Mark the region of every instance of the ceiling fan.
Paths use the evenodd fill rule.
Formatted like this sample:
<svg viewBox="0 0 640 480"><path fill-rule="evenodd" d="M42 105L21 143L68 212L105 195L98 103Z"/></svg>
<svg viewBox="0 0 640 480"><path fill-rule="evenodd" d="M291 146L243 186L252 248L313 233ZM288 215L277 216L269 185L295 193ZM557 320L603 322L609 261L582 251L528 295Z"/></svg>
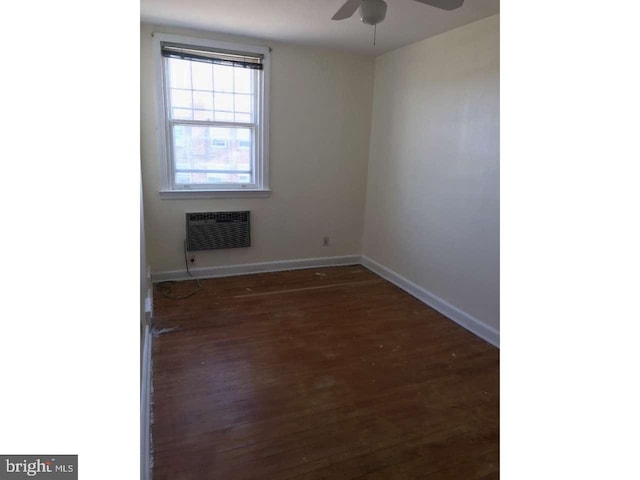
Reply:
<svg viewBox="0 0 640 480"><path fill-rule="evenodd" d="M352 16L358 8L360 8L361 20L364 24L375 25L383 21L386 15L387 5L384 0L347 0L331 19L336 20L342 20ZM414 0L420 3L446 10L453 10L460 7L465 0Z"/></svg>

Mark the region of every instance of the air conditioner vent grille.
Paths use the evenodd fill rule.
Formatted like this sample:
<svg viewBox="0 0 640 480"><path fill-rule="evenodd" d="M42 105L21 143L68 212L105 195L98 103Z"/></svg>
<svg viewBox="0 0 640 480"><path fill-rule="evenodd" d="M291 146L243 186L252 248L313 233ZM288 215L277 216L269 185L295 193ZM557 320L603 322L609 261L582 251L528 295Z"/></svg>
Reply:
<svg viewBox="0 0 640 480"><path fill-rule="evenodd" d="M250 211L239 211L237 212L222 212L186 213L187 246L187 250L192 251L229 248L250 247Z"/></svg>

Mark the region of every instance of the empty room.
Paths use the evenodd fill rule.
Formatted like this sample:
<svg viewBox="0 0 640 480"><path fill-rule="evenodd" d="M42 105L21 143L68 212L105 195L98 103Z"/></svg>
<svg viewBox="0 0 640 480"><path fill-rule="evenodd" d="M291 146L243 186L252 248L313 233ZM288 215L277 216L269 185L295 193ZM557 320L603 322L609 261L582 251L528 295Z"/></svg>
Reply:
<svg viewBox="0 0 640 480"><path fill-rule="evenodd" d="M500 235L499 161L500 23L498 0L334 0L328 1L142 0L140 29L141 281L141 475L152 479L345 479L366 478L499 479Z"/></svg>

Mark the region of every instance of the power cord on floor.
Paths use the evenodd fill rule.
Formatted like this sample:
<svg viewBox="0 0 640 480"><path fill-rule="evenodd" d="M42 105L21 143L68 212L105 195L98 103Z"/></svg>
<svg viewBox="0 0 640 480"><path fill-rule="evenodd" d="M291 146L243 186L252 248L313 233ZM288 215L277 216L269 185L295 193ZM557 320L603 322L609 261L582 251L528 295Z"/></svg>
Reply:
<svg viewBox="0 0 640 480"><path fill-rule="evenodd" d="M184 299L192 296L202 290L202 286L199 278L193 276L190 271L187 259L187 244L185 239L184 244L184 257L185 265L187 272L188 276L195 279L197 284L197 288L193 291L187 294L178 296L172 294L171 288L169 285L175 284L177 281L171 281L159 282L157 285L161 293L165 298L176 299Z"/></svg>

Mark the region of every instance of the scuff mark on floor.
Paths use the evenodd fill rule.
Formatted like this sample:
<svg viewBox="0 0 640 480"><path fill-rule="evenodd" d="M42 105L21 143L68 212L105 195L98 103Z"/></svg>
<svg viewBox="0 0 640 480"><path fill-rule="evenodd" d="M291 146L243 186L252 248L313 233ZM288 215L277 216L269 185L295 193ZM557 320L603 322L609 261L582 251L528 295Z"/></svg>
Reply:
<svg viewBox="0 0 640 480"><path fill-rule="evenodd" d="M179 330L180 329L176 326L177 327L170 327L158 329L153 328L152 333L153 337L155 338L159 336Z"/></svg>
<svg viewBox="0 0 640 480"><path fill-rule="evenodd" d="M325 375L317 379L314 383L314 388L317 389L325 388L334 386L336 383L336 381L334 377L329 375Z"/></svg>
<svg viewBox="0 0 640 480"><path fill-rule="evenodd" d="M236 299L240 298L244 298L264 296L283 294L315 290L339 287L352 287L375 284L385 282L382 280L378 280L375 279L371 280L362 281L340 283L325 285L288 289L284 290L263 292L252 294L248 294L236 295L232 297Z"/></svg>

